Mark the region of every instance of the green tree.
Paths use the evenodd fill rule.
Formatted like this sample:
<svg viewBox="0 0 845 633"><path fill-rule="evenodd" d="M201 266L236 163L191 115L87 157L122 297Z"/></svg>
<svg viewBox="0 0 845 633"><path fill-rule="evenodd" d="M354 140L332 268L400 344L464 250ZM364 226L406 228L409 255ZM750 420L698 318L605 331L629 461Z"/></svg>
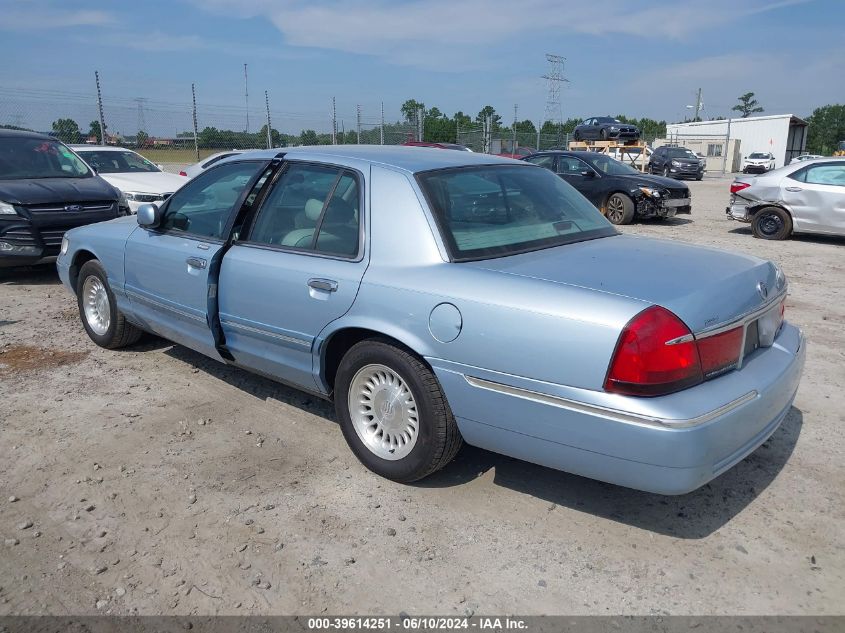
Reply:
<svg viewBox="0 0 845 633"><path fill-rule="evenodd" d="M414 99L407 99L402 105L400 109L406 122L416 122L419 109L424 109L426 105Z"/></svg>
<svg viewBox="0 0 845 633"><path fill-rule="evenodd" d="M68 118L60 118L52 123L52 130L55 136L64 143L77 143L80 141L81 133L79 126L75 120Z"/></svg>
<svg viewBox="0 0 845 633"><path fill-rule="evenodd" d="M255 147L265 147L267 142L267 126L265 123L256 135ZM285 147L286 145L279 131L274 128L271 128L271 147Z"/></svg>
<svg viewBox="0 0 845 633"><path fill-rule="evenodd" d="M314 130L303 130L300 135L299 139L300 145L315 145L319 144L318 135Z"/></svg>
<svg viewBox="0 0 845 633"><path fill-rule="evenodd" d="M433 107L427 111L424 120L424 140L430 142L456 142L456 124L455 120L448 117L436 107Z"/></svg>
<svg viewBox="0 0 845 633"><path fill-rule="evenodd" d="M516 122L515 125L516 132L519 134L536 134L537 130L535 124L530 120L526 119L526 120Z"/></svg>
<svg viewBox="0 0 845 633"><path fill-rule="evenodd" d="M139 130L136 136L136 147L141 148L146 147L149 141L149 134L143 130Z"/></svg>
<svg viewBox="0 0 845 633"><path fill-rule="evenodd" d="M462 112L463 111L458 111L453 115L453 119L457 125L462 129L468 128L472 123L472 118L468 115Z"/></svg>
<svg viewBox="0 0 845 633"><path fill-rule="evenodd" d="M837 149L839 141L845 141L845 105L841 104L827 105L815 109L807 119L809 126L808 131L807 152L825 155L831 155Z"/></svg>
<svg viewBox="0 0 845 633"><path fill-rule="evenodd" d="M476 117L476 122L483 123L487 116L492 117L492 127L494 131L500 127L501 123L501 116L497 114L494 108L489 105L485 105L479 112Z"/></svg>
<svg viewBox="0 0 845 633"><path fill-rule="evenodd" d="M739 103L732 108L733 111L741 112L741 118L748 118L751 114L764 112L763 107L759 106L758 101L754 98L755 92L748 92L738 97Z"/></svg>
<svg viewBox="0 0 845 633"><path fill-rule="evenodd" d="M89 124L89 128L88 137L92 136L96 138L97 142L101 142L102 138L100 124L100 122L95 120ZM105 131L107 132L109 126L105 125Z"/></svg>

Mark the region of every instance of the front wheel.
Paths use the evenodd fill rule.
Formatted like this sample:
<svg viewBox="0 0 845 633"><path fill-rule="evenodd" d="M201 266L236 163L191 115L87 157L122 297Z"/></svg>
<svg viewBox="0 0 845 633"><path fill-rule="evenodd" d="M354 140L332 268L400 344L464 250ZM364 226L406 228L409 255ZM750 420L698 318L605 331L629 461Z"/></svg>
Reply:
<svg viewBox="0 0 845 633"><path fill-rule="evenodd" d="M600 134L601 140L605 141L608 140L608 133L606 129L601 129Z"/></svg>
<svg viewBox="0 0 845 633"><path fill-rule="evenodd" d="M92 260L85 263L80 269L77 285L77 297L80 316L84 327L90 338L99 346L110 349L120 348L136 342L143 333L140 329L126 321L122 313L118 310L115 298L109 286L106 271L98 260Z"/></svg>
<svg viewBox="0 0 845 633"><path fill-rule="evenodd" d="M635 208L633 200L624 194L618 193L614 193L608 200L606 208L606 217L614 225L630 224L633 218Z"/></svg>
<svg viewBox="0 0 845 633"><path fill-rule="evenodd" d="M772 240L783 240L789 237L792 231L792 221L790 215L783 209L776 207L766 207L757 212L752 221L752 234L758 238Z"/></svg>
<svg viewBox="0 0 845 633"><path fill-rule="evenodd" d="M670 167L668 166L664 166L663 172L663 176L669 178L667 177L671 177L670 174Z"/></svg>
<svg viewBox="0 0 845 633"><path fill-rule="evenodd" d="M442 468L452 460L463 442L451 411L437 379L428 367L418 358L404 349L382 340L370 339L354 345L342 358L335 380L335 407L345 439L356 456L365 466L380 476L402 483L417 481Z"/></svg>

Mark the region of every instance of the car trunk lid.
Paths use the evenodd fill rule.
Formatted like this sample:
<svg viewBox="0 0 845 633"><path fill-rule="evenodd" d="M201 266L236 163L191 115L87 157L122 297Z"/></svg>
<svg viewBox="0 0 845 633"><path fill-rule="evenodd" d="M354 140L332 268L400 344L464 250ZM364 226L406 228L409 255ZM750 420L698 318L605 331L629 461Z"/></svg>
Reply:
<svg viewBox="0 0 845 633"><path fill-rule="evenodd" d="M773 263L751 256L665 240L624 235L609 237L501 258L472 262L466 264L506 274L517 275L586 288L640 300L647 304L660 305L677 315L696 333L730 322L763 306L779 292L776 267Z"/></svg>

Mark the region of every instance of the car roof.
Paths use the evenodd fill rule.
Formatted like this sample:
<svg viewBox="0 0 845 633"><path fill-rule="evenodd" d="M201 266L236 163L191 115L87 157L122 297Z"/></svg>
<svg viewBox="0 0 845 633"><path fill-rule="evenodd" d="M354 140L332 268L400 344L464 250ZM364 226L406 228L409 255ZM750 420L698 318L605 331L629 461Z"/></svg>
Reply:
<svg viewBox="0 0 845 633"><path fill-rule="evenodd" d="M0 137L34 138L39 139L56 141L57 139L48 135L37 132L26 130L17 130L4 128L0 128Z"/></svg>
<svg viewBox="0 0 845 633"><path fill-rule="evenodd" d="M445 151L441 149L415 146L349 145L328 145L324 146L305 146L246 152L224 159L219 163L255 158L268 160L281 155L300 160L311 160L353 166L353 163L366 163L384 166L412 173L456 167L479 165L514 165L523 163L513 159L478 153L459 151Z"/></svg>

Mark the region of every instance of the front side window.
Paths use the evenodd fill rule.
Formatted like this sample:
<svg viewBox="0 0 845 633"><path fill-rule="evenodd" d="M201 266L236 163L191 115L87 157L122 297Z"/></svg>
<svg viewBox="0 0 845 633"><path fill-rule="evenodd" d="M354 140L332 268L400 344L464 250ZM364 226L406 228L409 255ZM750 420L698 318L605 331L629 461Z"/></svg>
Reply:
<svg viewBox="0 0 845 633"><path fill-rule="evenodd" d="M132 151L107 150L97 151L79 150L80 156L100 174L123 173L148 173L161 171L153 163Z"/></svg>
<svg viewBox="0 0 845 633"><path fill-rule="evenodd" d="M611 224L574 188L547 170L524 166L481 166L477 167L440 170L418 174L418 180L428 200L444 240L454 261L464 261L497 257L617 234Z"/></svg>
<svg viewBox="0 0 845 633"><path fill-rule="evenodd" d="M87 165L76 156L68 147L57 141L36 138L11 136L13 137L0 137L0 180L60 178L76 178L93 176Z"/></svg>
<svg viewBox="0 0 845 633"><path fill-rule="evenodd" d="M240 198L245 188L264 163L251 161L224 164L204 172L177 191L168 201L160 227L163 230L176 230L203 237L222 239L227 222L235 204Z"/></svg>
<svg viewBox="0 0 845 633"><path fill-rule="evenodd" d="M359 251L360 221L360 190L357 179L351 172L335 167L292 163L280 177L262 205L247 241L255 243L316 252L343 257L355 257Z"/></svg>

